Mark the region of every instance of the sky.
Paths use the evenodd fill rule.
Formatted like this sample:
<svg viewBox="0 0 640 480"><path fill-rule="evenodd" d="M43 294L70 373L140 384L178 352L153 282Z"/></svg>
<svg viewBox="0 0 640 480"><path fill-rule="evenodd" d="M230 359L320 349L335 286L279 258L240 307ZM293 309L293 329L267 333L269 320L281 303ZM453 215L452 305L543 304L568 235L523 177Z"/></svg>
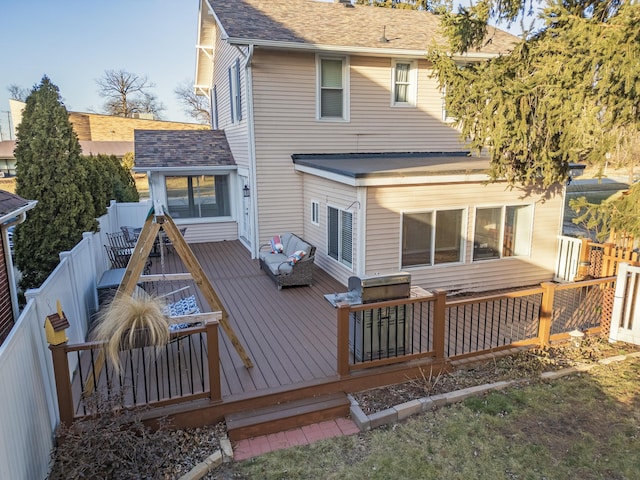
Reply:
<svg viewBox="0 0 640 480"><path fill-rule="evenodd" d="M175 88L187 81L194 83L199 0L0 0L0 125L3 141L8 139L8 87L13 84L29 89L38 85L45 74L57 88L68 111L102 113L103 98L98 95L97 79L101 78L106 70L122 70L146 77L157 86L151 90L167 108L162 114L164 120L194 122L183 111L174 93Z"/></svg>

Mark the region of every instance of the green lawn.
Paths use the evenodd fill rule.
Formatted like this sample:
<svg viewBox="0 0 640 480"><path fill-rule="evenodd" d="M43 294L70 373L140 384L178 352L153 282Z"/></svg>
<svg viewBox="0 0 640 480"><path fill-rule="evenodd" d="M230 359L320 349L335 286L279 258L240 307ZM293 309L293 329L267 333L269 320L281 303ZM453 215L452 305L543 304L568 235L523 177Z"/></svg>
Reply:
<svg viewBox="0 0 640 480"><path fill-rule="evenodd" d="M412 418L405 422L363 434L324 441L308 446L275 452L232 465L233 477L215 475L206 478L289 479L457 479L640 479L640 359L635 358L607 366L598 366L587 373L577 374L547 383L539 382L507 391L494 393Z"/></svg>

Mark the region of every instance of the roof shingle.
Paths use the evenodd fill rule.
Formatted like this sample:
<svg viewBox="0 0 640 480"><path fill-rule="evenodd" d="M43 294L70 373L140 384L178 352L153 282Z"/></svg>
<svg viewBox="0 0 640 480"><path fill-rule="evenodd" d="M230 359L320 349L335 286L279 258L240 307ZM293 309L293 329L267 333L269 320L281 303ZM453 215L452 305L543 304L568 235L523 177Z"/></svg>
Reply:
<svg viewBox="0 0 640 480"><path fill-rule="evenodd" d="M135 130L135 169L142 169L149 168L156 169L161 168L186 167L236 166L236 164L223 130L201 130L185 131L163 130Z"/></svg>
<svg viewBox="0 0 640 480"><path fill-rule="evenodd" d="M342 3L323 2L314 0L209 0L216 16L232 41L253 40L267 42L284 42L298 44L302 47L326 46L377 50L388 49L426 51L436 43L446 45L444 37L439 34L439 21L436 15L423 11L383 8L357 5L349 7ZM490 26L486 43L480 52L490 54L507 53L519 38ZM380 41L383 35L388 41Z"/></svg>

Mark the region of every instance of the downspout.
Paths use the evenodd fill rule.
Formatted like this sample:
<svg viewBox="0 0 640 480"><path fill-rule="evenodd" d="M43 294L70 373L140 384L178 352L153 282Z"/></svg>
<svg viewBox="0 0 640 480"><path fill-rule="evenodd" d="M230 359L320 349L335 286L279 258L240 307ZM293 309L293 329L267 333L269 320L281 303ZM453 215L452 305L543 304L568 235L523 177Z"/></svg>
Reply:
<svg viewBox="0 0 640 480"><path fill-rule="evenodd" d="M250 198L251 248L252 258L257 258L259 232L257 208L256 154L255 151L255 129L253 99L253 84L251 63L254 51L254 47L251 43L248 48L243 66L245 73L245 84L247 119L248 149L249 168L250 176L249 181L252 194Z"/></svg>
<svg viewBox="0 0 640 480"><path fill-rule="evenodd" d="M8 238L8 228L23 223L26 219L26 210L21 212L20 212L16 218L2 224L2 240L5 252L9 251L9 258L8 260L5 254L5 267L7 272L9 289L12 307L12 311L15 322L18 320L20 313L18 305L18 298L16 286L16 280L14 272L13 263L9 247ZM31 204L29 210L36 204Z"/></svg>

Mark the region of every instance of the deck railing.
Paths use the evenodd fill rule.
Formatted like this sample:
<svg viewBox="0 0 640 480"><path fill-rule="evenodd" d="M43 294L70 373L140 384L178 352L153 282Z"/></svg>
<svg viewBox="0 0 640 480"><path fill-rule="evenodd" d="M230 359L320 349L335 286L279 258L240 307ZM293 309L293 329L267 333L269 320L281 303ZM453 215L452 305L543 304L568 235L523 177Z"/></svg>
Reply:
<svg viewBox="0 0 640 480"><path fill-rule="evenodd" d="M445 291L440 290L413 298L352 306L347 303L337 304L337 372L343 378L353 371L393 364L429 357L442 361L469 357L525 345L547 345L551 342L569 338L569 331L578 330L596 334L602 324L610 321L611 309L609 305L615 283L615 276L569 284L546 282L538 287L488 296L453 299L448 299Z"/></svg>
<svg viewBox="0 0 640 480"><path fill-rule="evenodd" d="M218 320L210 319L201 326L186 328L171 334L171 340L165 347L145 347L123 350L120 355L121 367L118 371L104 353L103 344L96 342L51 346L61 421L70 425L74 419L92 414L101 401L127 408L145 405L158 407L207 397L214 401L221 401L220 370L218 348ZM68 371L70 361L78 365L72 378Z"/></svg>

